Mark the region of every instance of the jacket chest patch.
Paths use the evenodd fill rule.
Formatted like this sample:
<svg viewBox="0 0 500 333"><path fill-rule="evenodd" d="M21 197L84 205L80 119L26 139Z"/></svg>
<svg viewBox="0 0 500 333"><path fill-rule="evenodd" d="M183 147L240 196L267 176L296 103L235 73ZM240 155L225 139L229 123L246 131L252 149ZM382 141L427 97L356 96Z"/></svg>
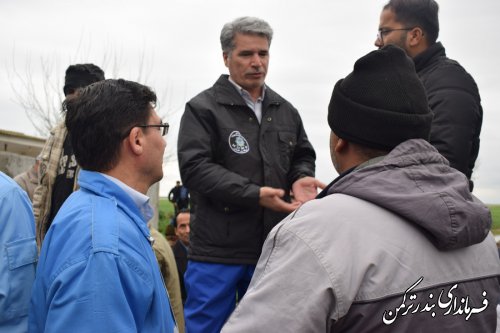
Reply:
<svg viewBox="0 0 500 333"><path fill-rule="evenodd" d="M239 131L233 131L229 136L228 141L230 149L234 152L238 154L245 154L249 152L250 148L247 140L243 137Z"/></svg>

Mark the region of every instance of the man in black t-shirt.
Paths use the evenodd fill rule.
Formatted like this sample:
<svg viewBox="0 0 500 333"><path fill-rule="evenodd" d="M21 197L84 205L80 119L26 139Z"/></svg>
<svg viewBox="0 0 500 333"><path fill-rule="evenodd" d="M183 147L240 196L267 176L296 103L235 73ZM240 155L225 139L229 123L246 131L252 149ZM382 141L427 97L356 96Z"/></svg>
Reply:
<svg viewBox="0 0 500 333"><path fill-rule="evenodd" d="M51 130L51 134L44 147L40 155L41 159L39 177L39 184L35 190L33 200L33 207L36 223L36 230L37 242L40 247L44 237L52 221L62 205L69 195L76 189L78 168L69 137L63 121ZM65 76L65 84L63 89L66 100L76 97L81 89L88 85L105 79L103 70L94 64L77 64L68 66Z"/></svg>

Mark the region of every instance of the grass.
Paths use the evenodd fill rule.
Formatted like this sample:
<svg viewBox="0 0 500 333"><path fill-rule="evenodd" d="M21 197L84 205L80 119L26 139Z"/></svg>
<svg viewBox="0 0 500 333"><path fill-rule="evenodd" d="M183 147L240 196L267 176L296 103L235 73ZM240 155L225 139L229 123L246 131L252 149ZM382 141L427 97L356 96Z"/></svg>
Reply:
<svg viewBox="0 0 500 333"><path fill-rule="evenodd" d="M493 220L491 229L493 234L498 235L500 235L500 205L489 205L488 208L489 206L492 216L492 220Z"/></svg>
<svg viewBox="0 0 500 333"><path fill-rule="evenodd" d="M170 221L174 214L174 208L171 202L169 202L167 198L161 197L159 201L159 219L158 228L161 233L165 235L165 229L167 225ZM488 205L492 215L492 226L491 230L494 235L500 235L500 205Z"/></svg>
<svg viewBox="0 0 500 333"><path fill-rule="evenodd" d="M166 198L164 197L160 197L159 202L159 214L158 229L164 236L166 227L170 222L170 221L174 214L174 207L172 203Z"/></svg>

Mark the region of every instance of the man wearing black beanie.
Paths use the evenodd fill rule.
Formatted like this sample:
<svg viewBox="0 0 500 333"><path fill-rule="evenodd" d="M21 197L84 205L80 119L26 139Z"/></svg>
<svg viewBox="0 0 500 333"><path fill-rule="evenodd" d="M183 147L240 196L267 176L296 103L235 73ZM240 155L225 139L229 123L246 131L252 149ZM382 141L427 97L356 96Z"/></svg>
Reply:
<svg viewBox="0 0 500 333"><path fill-rule="evenodd" d="M496 327L496 305L500 295L500 263L494 238L490 232L491 216L487 207L471 195L465 175L449 166L447 161L428 142L432 114L428 107L425 91L416 74L413 63L399 47L388 45L361 58L355 63L353 72L335 85L328 111L328 122L331 128L330 142L332 162L340 175L331 185L324 197L306 203L275 227L268 236L251 283L245 296L221 332L494 332Z"/></svg>
<svg viewBox="0 0 500 333"><path fill-rule="evenodd" d="M40 155L40 163L38 180L39 184L35 189L33 196L33 209L35 217L36 227L36 236L38 247L41 248L44 237L51 223L59 209L67 198L77 188L77 179L78 167L65 124L64 119L51 130L50 136L47 140ZM75 64L68 67L65 73L65 84L63 88L66 101L78 95L79 90L93 83L104 80L105 76L103 70L99 67L90 63L88 64Z"/></svg>

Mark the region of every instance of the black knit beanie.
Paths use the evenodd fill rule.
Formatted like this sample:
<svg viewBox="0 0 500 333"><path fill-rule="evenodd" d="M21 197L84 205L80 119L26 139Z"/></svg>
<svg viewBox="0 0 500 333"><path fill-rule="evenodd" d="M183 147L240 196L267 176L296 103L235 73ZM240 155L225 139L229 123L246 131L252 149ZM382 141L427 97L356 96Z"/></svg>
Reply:
<svg viewBox="0 0 500 333"><path fill-rule="evenodd" d="M77 64L75 65L71 65L67 68L65 76L65 84L63 90L65 95L73 93L76 89L85 87L90 84L96 82L101 81L105 79L103 70L97 66L93 64Z"/></svg>
<svg viewBox="0 0 500 333"><path fill-rule="evenodd" d="M373 51L356 61L353 72L336 83L328 109L328 122L331 129L337 136L351 142L375 149L391 150L399 144L409 139L420 138L428 141L433 115L428 106L428 102L424 88L416 73L413 62L401 48L392 45L388 45L379 50Z"/></svg>

